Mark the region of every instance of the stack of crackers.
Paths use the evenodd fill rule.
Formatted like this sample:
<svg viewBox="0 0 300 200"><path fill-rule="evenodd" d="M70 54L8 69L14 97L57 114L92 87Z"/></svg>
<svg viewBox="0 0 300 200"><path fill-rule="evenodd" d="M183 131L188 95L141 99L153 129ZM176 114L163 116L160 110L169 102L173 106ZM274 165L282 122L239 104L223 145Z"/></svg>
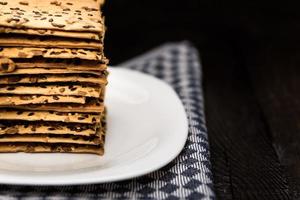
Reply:
<svg viewBox="0 0 300 200"><path fill-rule="evenodd" d="M104 0L0 0L0 152L59 152L92 153L102 155L104 151L105 125L105 111L104 104L105 88L107 84L107 60L103 53L103 43L105 28L100 8Z"/></svg>

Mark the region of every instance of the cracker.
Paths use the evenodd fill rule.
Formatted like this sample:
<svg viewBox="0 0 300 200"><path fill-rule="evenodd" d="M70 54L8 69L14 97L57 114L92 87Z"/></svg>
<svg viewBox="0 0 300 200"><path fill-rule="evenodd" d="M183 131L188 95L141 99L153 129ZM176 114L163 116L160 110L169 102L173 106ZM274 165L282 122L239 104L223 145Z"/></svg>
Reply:
<svg viewBox="0 0 300 200"><path fill-rule="evenodd" d="M18 152L35 153L55 153L53 152L62 153L90 153L94 154L103 155L104 153L104 145L97 145L99 146L91 145L87 145L67 144L55 144L35 143L37 144L32 143L28 144L29 143L1 143L0 146L0 152L5 153L14 153Z"/></svg>
<svg viewBox="0 0 300 200"><path fill-rule="evenodd" d="M85 32L75 32L55 30L39 29L24 29L16 28L4 27L0 27L0 33L4 33L8 34L12 33L13 34L30 35L43 36L53 36L67 38L87 39L96 40L101 40L100 34L99 33Z"/></svg>
<svg viewBox="0 0 300 200"><path fill-rule="evenodd" d="M0 120L13 120L34 121L48 121L65 122L74 123L93 124L100 123L100 121L101 115L97 114L81 113L64 113L60 112L44 111L16 111L1 109L0 112Z"/></svg>
<svg viewBox="0 0 300 200"><path fill-rule="evenodd" d="M94 103L88 103L80 105L76 104L66 104L62 103L60 104L56 103L58 104L43 104L37 105L39 104L33 105L29 105L23 106L25 105L11 106L1 106L0 104L0 108L13 108L25 110L40 111L49 111L66 112L89 113L101 113L104 111L104 107L103 103L98 103L100 104Z"/></svg>
<svg viewBox="0 0 300 200"><path fill-rule="evenodd" d="M41 66L43 68L52 68L50 67L56 68L77 67L93 67L97 69L98 68L104 68L106 69L108 63L108 59L102 60L97 61L93 60L74 59L68 59L52 58L35 57L31 58L15 58L11 59L18 65L18 64L22 66L22 64L30 63L37 67ZM49 67L46 66L48 65Z"/></svg>
<svg viewBox="0 0 300 200"><path fill-rule="evenodd" d="M60 143L69 144L67 143L76 144L98 145L104 143L101 137L93 136L86 137L86 136L63 135L39 134L33 134L21 135L15 134L12 134L8 135L1 135L0 138L0 143L5 143L10 142L8 143L24 142L37 143L35 142L42 143Z"/></svg>
<svg viewBox="0 0 300 200"><path fill-rule="evenodd" d="M103 21L101 18L100 6L102 1L88 0L42 0L38 1L20 0L1 0L0 9L1 18L0 19L0 26L17 28L48 29L68 31L74 31L95 32L99 33L103 32Z"/></svg>
<svg viewBox="0 0 300 200"><path fill-rule="evenodd" d="M99 63L95 61L91 61L74 59L75 60L69 59L58 60L52 59L14 59L14 60L6 58L0 58L0 73L6 73L15 71L15 69L28 69L35 68L56 69L74 70L79 71L99 71L104 72L107 68L107 63Z"/></svg>
<svg viewBox="0 0 300 200"><path fill-rule="evenodd" d="M99 87L91 87L78 85L62 86L51 85L31 86L24 86L11 85L7 86L1 86L0 89L0 94L5 94L34 95L52 95L71 96L75 96L94 97L99 98L101 90L101 88Z"/></svg>
<svg viewBox="0 0 300 200"><path fill-rule="evenodd" d="M67 49L53 48L49 49L45 48L38 48L22 47L16 48L18 47L7 47L3 48L0 48L0 57L13 58L29 58L38 57L40 56L44 58L54 58L69 59L76 58L88 60L94 60L98 61L105 60L107 59L103 56L103 52L94 50L78 49Z"/></svg>
<svg viewBox="0 0 300 200"><path fill-rule="evenodd" d="M73 74L69 76L67 75L58 74L56 75L43 74L41 75L18 75L4 76L0 76L0 84L6 84L11 85L18 84L39 83L52 83L56 82L65 83L87 83L101 85L106 85L107 83L107 78L100 77L96 78L96 77L81 75L83 74L73 75Z"/></svg>
<svg viewBox="0 0 300 200"><path fill-rule="evenodd" d="M21 135L26 134L59 134L57 135L63 134L78 135L85 136L89 136L97 134L96 129L97 126L93 125L83 124L76 124L52 122L40 122L36 123L30 122L24 123L18 122L20 123L6 123L0 122L0 135L7 134L5 135L12 134L17 134Z"/></svg>
<svg viewBox="0 0 300 200"><path fill-rule="evenodd" d="M85 71L103 71L107 69L107 65L105 64L99 64L95 63L91 65L76 65L72 64L56 63L39 63L36 62L32 63L15 63L16 68L19 69L26 69L37 68L56 69L64 69L70 71L68 70Z"/></svg>
<svg viewBox="0 0 300 200"><path fill-rule="evenodd" d="M43 68L31 68L27 69L17 69L12 72L6 73L0 73L0 76L12 75L27 74L64 74L92 74L98 76L102 75L103 73L100 71L90 71L72 70L61 69Z"/></svg>
<svg viewBox="0 0 300 200"><path fill-rule="evenodd" d="M99 42L93 41L86 41L75 39L70 39L48 38L41 38L30 36L7 36L0 35L0 46L5 47L31 47L52 48L63 48L84 49L94 49L102 51L101 50L103 49L103 45Z"/></svg>
<svg viewBox="0 0 300 200"><path fill-rule="evenodd" d="M31 95L16 95L12 96L0 96L0 106L10 106L21 105L34 104L63 103L73 103L84 104L85 102L85 97L64 96L57 96L59 95L51 96Z"/></svg>
<svg viewBox="0 0 300 200"><path fill-rule="evenodd" d="M104 101L106 93L106 87L102 87L100 95L100 100Z"/></svg>
<svg viewBox="0 0 300 200"><path fill-rule="evenodd" d="M7 73L12 72L16 69L16 65L15 65L14 61L8 58L0 58L0 73Z"/></svg>

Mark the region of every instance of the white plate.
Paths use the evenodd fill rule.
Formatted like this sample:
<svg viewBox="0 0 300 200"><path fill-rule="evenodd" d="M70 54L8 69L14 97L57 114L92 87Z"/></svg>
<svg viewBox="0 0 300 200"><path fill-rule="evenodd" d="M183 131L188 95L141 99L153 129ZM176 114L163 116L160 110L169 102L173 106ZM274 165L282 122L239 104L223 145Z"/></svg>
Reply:
<svg viewBox="0 0 300 200"><path fill-rule="evenodd" d="M158 169L162 167L174 159L180 152L184 146L188 132L188 127L187 118L182 103L170 86L159 80L147 75L138 72L122 69L110 69L111 73L109 79L106 102L108 109L108 128L105 147L105 155L102 157L96 155L82 154L71 154L49 153L34 154L22 153L8 153L0 154L0 183L5 184L44 185L81 184L109 182L127 179L143 175Z"/></svg>

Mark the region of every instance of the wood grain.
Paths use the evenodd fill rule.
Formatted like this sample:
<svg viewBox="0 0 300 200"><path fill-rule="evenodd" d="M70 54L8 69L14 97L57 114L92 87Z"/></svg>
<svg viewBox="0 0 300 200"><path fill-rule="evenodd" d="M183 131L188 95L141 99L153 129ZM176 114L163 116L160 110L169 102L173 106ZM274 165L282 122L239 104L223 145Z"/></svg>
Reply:
<svg viewBox="0 0 300 200"><path fill-rule="evenodd" d="M253 90L250 84L246 69L235 58L234 52L230 54L230 49L225 52L219 53L214 52L210 55L202 54L205 77L205 91L206 113L211 149L213 169L217 193L220 199L289 199L287 183L286 178L280 164L272 145L269 129L264 122L264 116L263 116Z"/></svg>
<svg viewBox="0 0 300 200"><path fill-rule="evenodd" d="M251 79L256 92L257 97L259 101L269 128L272 133L275 148L282 164L286 167L289 178L290 194L293 199L300 199L300 120L300 67L300 51L294 48L284 48L272 45L261 49L256 59L252 59L248 67L252 78Z"/></svg>

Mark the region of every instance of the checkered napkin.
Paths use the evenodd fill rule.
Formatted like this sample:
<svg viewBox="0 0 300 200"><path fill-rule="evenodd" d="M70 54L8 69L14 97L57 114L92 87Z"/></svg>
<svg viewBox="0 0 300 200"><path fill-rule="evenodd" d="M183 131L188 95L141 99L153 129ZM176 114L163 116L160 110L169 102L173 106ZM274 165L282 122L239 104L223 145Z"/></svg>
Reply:
<svg viewBox="0 0 300 200"><path fill-rule="evenodd" d="M20 197L26 199L127 199L215 199L213 188L211 167L209 157L209 148L206 128L204 119L203 104L203 96L201 86L201 67L199 61L197 50L185 41L181 43L173 43L164 45L146 54L119 65L121 66L140 71L157 77L171 85L177 93L182 101L186 110L189 122L189 135L184 149L178 157L166 166L159 170L144 176L130 180L112 183L91 185L65 186L18 186L0 185L0 199L19 199Z"/></svg>

